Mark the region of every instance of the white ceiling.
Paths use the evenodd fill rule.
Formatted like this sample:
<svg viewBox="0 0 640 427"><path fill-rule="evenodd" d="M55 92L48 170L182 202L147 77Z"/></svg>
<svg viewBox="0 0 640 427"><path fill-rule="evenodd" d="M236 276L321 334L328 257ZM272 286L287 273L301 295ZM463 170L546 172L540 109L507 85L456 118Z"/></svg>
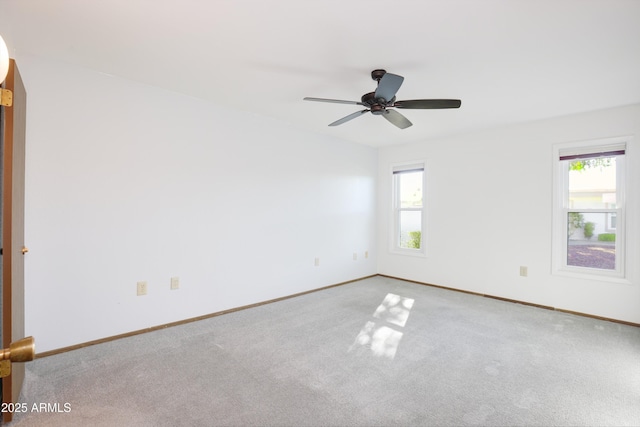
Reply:
<svg viewBox="0 0 640 427"><path fill-rule="evenodd" d="M0 0L0 30L15 57L32 53L209 100L233 108L282 120L300 128L374 146L411 142L503 125L640 102L640 0L599 0L394 0ZM454 98L463 100L460 110L401 110L415 125L403 131L383 119L368 114L335 128L326 125L361 108L357 106L301 101L304 96L358 100L362 94L376 89L369 72L377 67L406 77L397 99Z"/></svg>

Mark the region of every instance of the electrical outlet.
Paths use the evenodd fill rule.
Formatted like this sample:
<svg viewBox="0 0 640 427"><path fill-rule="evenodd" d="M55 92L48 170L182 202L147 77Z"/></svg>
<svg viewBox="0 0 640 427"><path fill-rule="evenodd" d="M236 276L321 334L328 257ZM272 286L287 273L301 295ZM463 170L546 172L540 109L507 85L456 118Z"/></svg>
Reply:
<svg viewBox="0 0 640 427"><path fill-rule="evenodd" d="M137 296L140 296L147 295L147 282L145 281L140 281L138 282L137 283Z"/></svg>
<svg viewBox="0 0 640 427"><path fill-rule="evenodd" d="M364 258L367 259L369 258L369 253L370 252L366 251L364 253Z"/></svg>
<svg viewBox="0 0 640 427"><path fill-rule="evenodd" d="M179 278L177 277L172 277L171 279L170 288L171 290L175 290L179 289Z"/></svg>
<svg viewBox="0 0 640 427"><path fill-rule="evenodd" d="M320 258L317 258L316 256L314 263L314 264L316 267L320 266Z"/></svg>
<svg viewBox="0 0 640 427"><path fill-rule="evenodd" d="M525 277L529 276L528 275L528 270L527 266L520 266L520 276Z"/></svg>
<svg viewBox="0 0 640 427"><path fill-rule="evenodd" d="M353 260L356 261L357 261L357 252L354 252L353 255Z"/></svg>

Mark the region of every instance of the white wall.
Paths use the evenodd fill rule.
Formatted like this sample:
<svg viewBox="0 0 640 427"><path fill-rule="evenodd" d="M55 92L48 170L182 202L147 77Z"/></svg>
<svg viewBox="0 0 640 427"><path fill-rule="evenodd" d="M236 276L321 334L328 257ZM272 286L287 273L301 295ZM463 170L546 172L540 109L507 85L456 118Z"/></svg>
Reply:
<svg viewBox="0 0 640 427"><path fill-rule="evenodd" d="M449 287L539 304L631 322L640 323L640 140L640 105L626 107L541 121L417 144L384 148L379 151L379 178L378 273ZM634 135L627 148L628 195L634 197L633 204L627 206L627 264L629 284L572 278L551 274L553 148L555 143ZM427 159L427 258L397 255L389 252L390 163ZM528 266L529 277L519 277L519 266Z"/></svg>
<svg viewBox="0 0 640 427"><path fill-rule="evenodd" d="M376 273L375 212L377 153L374 149L303 132L288 125L100 73L29 56L17 58L28 94L26 205L26 241L30 251L26 258L26 333L35 336L41 352L280 297ZM136 297L136 281L148 281L149 295ZM170 277L180 277L180 290L170 291ZM314 267L315 257L320 257L320 267ZM358 261L353 261L353 251L359 252Z"/></svg>
<svg viewBox="0 0 640 427"><path fill-rule="evenodd" d="M629 207L628 269L632 284L618 284L551 275L551 242L552 144L640 133L640 105L544 121L418 144L374 149L307 133L289 125L107 75L25 55L17 61L28 91L26 210L26 333L35 336L41 352L304 291L376 273L384 274L640 323L639 200ZM389 253L388 231L390 190L389 164L417 159L427 159L428 258L405 257ZM636 136L628 150L629 191L637 195L640 181L640 147ZM147 280L149 296L135 296L136 281ZM181 290L169 290L170 277L180 276ZM518 277L520 265L528 266L529 278ZM319 256L321 267L312 265Z"/></svg>

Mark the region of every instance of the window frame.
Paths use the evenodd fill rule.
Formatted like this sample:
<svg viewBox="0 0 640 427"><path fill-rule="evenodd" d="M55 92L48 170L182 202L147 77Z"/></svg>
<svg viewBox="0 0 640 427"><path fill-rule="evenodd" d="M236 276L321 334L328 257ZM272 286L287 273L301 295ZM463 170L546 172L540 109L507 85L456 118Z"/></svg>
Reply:
<svg viewBox="0 0 640 427"><path fill-rule="evenodd" d="M628 173L626 167L630 137L617 137L612 138L556 144L553 150L553 216L552 237L553 241L552 256L552 270L553 274L582 278L630 284L627 278L625 265L626 253L626 212L628 204L626 189L626 184ZM616 208L574 208L568 205L569 197L569 171L564 160L560 158L568 152L581 155L592 153L617 151L621 148L626 152L616 156ZM602 269L569 265L567 261L568 249L568 216L570 212L591 213L604 213L607 217L607 227L610 214L615 213L616 217L615 241L616 255L616 264L615 269Z"/></svg>
<svg viewBox="0 0 640 427"><path fill-rule="evenodd" d="M426 206L426 197L428 193L426 188L427 182L426 176L427 168L427 163L424 159L391 164L389 170L391 186L391 208L390 213L391 217L389 239L389 248L391 253L405 255L423 257L427 257ZM403 172L422 169L422 206L418 208L414 207L408 207L402 208L400 205L400 193L399 189L400 181L395 178ZM413 212L421 212L421 240L419 249L409 248L402 248L400 245L400 218L401 212Z"/></svg>

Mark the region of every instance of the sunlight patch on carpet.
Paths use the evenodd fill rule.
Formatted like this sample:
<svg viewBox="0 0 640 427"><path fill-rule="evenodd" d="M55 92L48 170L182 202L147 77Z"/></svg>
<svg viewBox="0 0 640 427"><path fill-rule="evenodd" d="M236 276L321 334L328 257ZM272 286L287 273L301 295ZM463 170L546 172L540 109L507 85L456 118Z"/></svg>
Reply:
<svg viewBox="0 0 640 427"><path fill-rule="evenodd" d="M364 348L369 350L374 356L394 359L403 333L390 326L382 325L378 325L373 321L367 321L356 337L354 342L349 348L348 352L351 352L358 348ZM407 321L415 300L410 298L406 298L390 293L389 292L374 312L372 316L381 321L397 327L404 327Z"/></svg>
<svg viewBox="0 0 640 427"><path fill-rule="evenodd" d="M377 318L398 326L404 327L408 319L412 307L414 303L414 299L406 298L393 294L389 293L378 307L373 315L373 317Z"/></svg>

